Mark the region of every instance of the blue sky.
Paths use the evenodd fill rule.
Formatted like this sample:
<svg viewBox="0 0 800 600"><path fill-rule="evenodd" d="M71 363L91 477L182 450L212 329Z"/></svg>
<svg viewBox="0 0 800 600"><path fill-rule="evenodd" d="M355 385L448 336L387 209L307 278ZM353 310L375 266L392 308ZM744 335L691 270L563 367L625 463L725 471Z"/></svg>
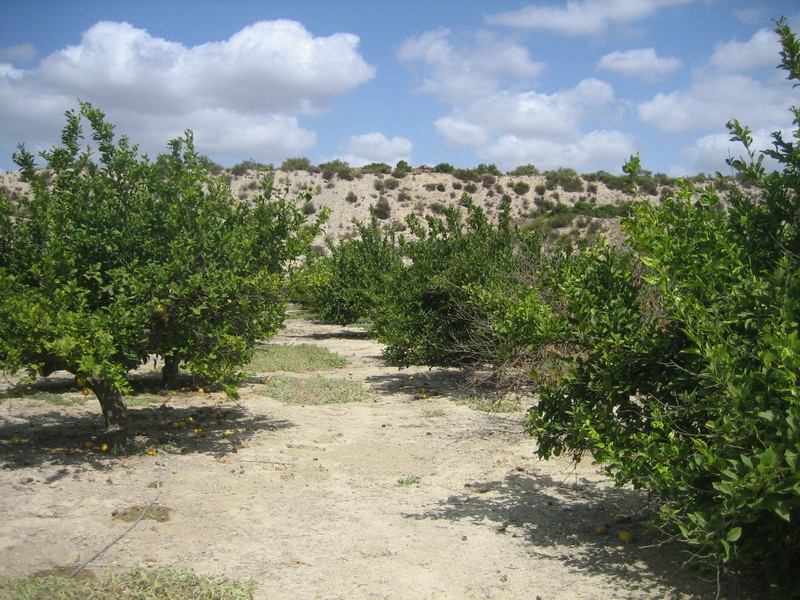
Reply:
<svg viewBox="0 0 800 600"><path fill-rule="evenodd" d="M791 131L790 105L800 105L800 88L794 89L777 67L779 47L772 20L785 14L796 32L800 23L800 7L795 0L496 0L489 2L458 0L219 1L201 0L0 0L0 169L15 170L11 155L20 141L33 151L58 143L64 112L86 99L105 112L115 127L152 156L165 149L168 140L192 128L198 150L227 167L247 158L278 165L287 157L306 156L315 164L338 157L356 166L375 161L393 164L402 159L415 166L445 162L464 168L492 162L505 171L530 162L543 170L569 166L585 173L602 169L617 173L630 153L640 152L644 168L674 176L727 169L724 158L742 150L730 141L724 124L733 117L751 127L761 148L769 145L771 131Z"/></svg>

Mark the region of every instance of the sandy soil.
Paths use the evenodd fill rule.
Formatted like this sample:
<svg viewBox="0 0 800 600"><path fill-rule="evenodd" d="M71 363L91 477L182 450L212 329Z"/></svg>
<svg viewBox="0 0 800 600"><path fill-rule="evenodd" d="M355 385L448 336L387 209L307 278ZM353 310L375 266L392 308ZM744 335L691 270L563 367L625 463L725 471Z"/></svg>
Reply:
<svg viewBox="0 0 800 600"><path fill-rule="evenodd" d="M593 465L565 460L538 461L534 455L534 444L521 427L522 414L485 414L453 403L461 393L457 371L389 368L380 361L380 346L351 329L295 320L272 343L315 342L347 357L352 364L325 376L351 378L372 389L373 402L338 405L286 405L266 396L262 378L245 385L240 406L219 398L218 393L184 393L132 410L139 441L162 441L162 453L119 456L81 448L87 439L100 443L101 419L97 403L63 407L32 400L5 400L0 409L0 574L20 575L75 567L111 542L154 500L154 507L138 525L86 568L95 572L108 567L189 565L199 571L257 580L256 600L371 599L675 599L714 598L717 586L683 570L679 547L654 547L640 526L646 498L631 489L614 489ZM36 387L66 389L72 381L56 374ZM202 434L170 427L192 415ZM634 533L634 542L623 545L616 537L622 529ZM613 523L615 513L632 517L624 524ZM608 525L608 536L594 533L599 525ZM431 400L419 396L423 385Z"/></svg>
<svg viewBox="0 0 800 600"><path fill-rule="evenodd" d="M322 246L325 236L338 240L356 235L353 219L363 222L370 222L370 210L381 198L385 198L390 205L390 215L384 223L402 228L405 217L410 214L425 215L437 215L436 209L440 205L456 205L464 192L464 184L449 174L438 174L418 169L399 180L399 186L393 190L376 190L376 185L391 176L386 175L364 174L350 181L338 179L325 180L322 174L303 171L275 171L271 174L278 190L289 187L291 199L308 189L312 190L312 203L316 214L325 206L332 212L317 243ZM496 218L501 196L507 193L512 197L512 217L519 225L529 222L528 214L536 209L536 201L541 199L534 190L546 181L544 176L504 176L496 177L496 185L487 188L478 183L470 194L476 204L484 208L491 218ZM596 192L566 192L562 189L545 192L545 200L572 205L579 200L593 202L599 205L618 204L631 198L621 192L607 188L603 183L598 182ZM259 193L262 173L252 170L238 176L229 175L231 191L235 197L245 199ZM21 181L18 173L0 173L0 186L12 193L23 194L29 192L29 186ZM613 238L617 236L616 219L596 219L604 231ZM531 190L521 196L510 190L517 181L527 183ZM354 203L346 200L351 192L355 198Z"/></svg>

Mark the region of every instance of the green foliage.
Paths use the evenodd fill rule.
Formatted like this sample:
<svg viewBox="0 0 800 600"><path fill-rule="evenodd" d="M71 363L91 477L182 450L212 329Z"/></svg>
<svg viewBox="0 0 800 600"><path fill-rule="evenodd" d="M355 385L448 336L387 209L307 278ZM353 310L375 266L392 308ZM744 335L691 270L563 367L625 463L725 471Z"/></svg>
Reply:
<svg viewBox="0 0 800 600"><path fill-rule="evenodd" d="M392 174L396 177L402 178L403 177L412 171L412 167L408 162L404 160L398 161L394 170Z"/></svg>
<svg viewBox="0 0 800 600"><path fill-rule="evenodd" d="M340 179L351 181L355 178L354 170L347 162L339 159L335 159L321 164L317 166L322 172L324 180L329 180L336 176Z"/></svg>
<svg viewBox="0 0 800 600"><path fill-rule="evenodd" d="M398 365L424 364L431 365L457 364L476 361L481 351L474 343L482 308L472 302L473 290L488 284L507 280L519 265L523 255L529 256L538 254L538 239L521 239L510 223L510 205L504 202L496 225L492 224L481 209L465 194L460 201L466 212L465 220L460 219L458 206L443 206L443 217L426 216L425 223L414 214L406 218L411 236L399 238L399 247L406 260L401 269L395 269L383 283L384 294L378 297L379 307L373 318L373 327L379 339L387 345L385 356Z"/></svg>
<svg viewBox="0 0 800 600"><path fill-rule="evenodd" d="M257 346L248 366L248 370L255 373L268 373L278 371L299 372L310 371L329 370L343 367L349 364L348 360L320 346L312 344L302 344L289 346L270 344Z"/></svg>
<svg viewBox="0 0 800 600"><path fill-rule="evenodd" d="M451 164L447 163L439 163L434 167L433 172L438 173L450 174L454 172L455 168Z"/></svg>
<svg viewBox="0 0 800 600"><path fill-rule="evenodd" d="M363 172L372 173L389 174L392 170L391 166L386 163L380 162L375 162L377 163L372 163L362 166L361 169Z"/></svg>
<svg viewBox="0 0 800 600"><path fill-rule="evenodd" d="M761 192L757 201L721 180L698 190L691 181L679 182L675 194L656 207L642 201L623 225L637 260L626 265L607 254L587 253L560 266L556 287L535 287L514 304L498 302L496 323L508 323L509 339L530 331L541 335L509 345L512 353L525 341L568 349L574 358L561 354L562 371L543 381L540 402L529 412L528 427L537 440L539 455L590 453L619 484L629 483L647 490L659 504L653 523L657 530L692 545L694 556L717 568L726 563L755 565L765 571L776 597L798 597L795 569L800 557L800 406L797 393L800 370L800 226L800 155L795 144L773 133L774 149L764 152L784 167L769 174L753 149L750 131L733 120L728 124L734 140L742 141L748 156L728 163ZM776 28L783 42L782 65L792 79L800 78L800 45L782 20ZM633 182L648 176L634 156L623 169ZM800 133L800 111L793 109L796 138Z"/></svg>
<svg viewBox="0 0 800 600"><path fill-rule="evenodd" d="M194 149L191 132L169 143L171 152L150 164L124 136L115 142L113 129L100 111L83 102L79 111L68 111L61 146L40 154L53 174L49 179L37 171L34 156L23 148L13 156L32 191L12 205L0 197L0 288L7 291L0 298L0 367L10 372L25 369L32 375L65 369L81 379L99 397L114 445L124 443L127 415L121 394L130 388L124 374L156 354L177 368L181 362L194 374L225 384L232 395L239 368L248 361L255 340L269 336L282 324L284 305L280 288L287 263L306 250L320 224L305 229L305 218L285 194L276 194L268 177L263 180L261 193L244 203L236 200L222 179L211 179ZM94 162L92 150L81 148L84 118L89 123L100 161Z"/></svg>
<svg viewBox="0 0 800 600"><path fill-rule="evenodd" d="M503 173L499 170L495 164L489 164L481 163L475 170L479 175L490 174L496 176L502 176Z"/></svg>
<svg viewBox="0 0 800 600"><path fill-rule="evenodd" d="M231 168L231 173L236 176L240 176L251 170L258 171L270 171L273 169L272 165L263 164L252 159L249 159L238 163ZM199 157L201 164L208 169L208 163L202 160L202 157Z"/></svg>
<svg viewBox="0 0 800 600"><path fill-rule="evenodd" d="M475 169L467 169L457 168L452 171L452 175L456 178L465 182L480 182L482 174Z"/></svg>
<svg viewBox="0 0 800 600"><path fill-rule="evenodd" d="M393 272L401 268L401 259L392 237L383 233L377 217L373 216L370 224L356 223L359 239L341 241L336 246L329 242L330 256L309 259L297 279L298 293L303 304L314 311L322 321L345 325L372 317L377 305L378 299L386 290L386 282Z"/></svg>
<svg viewBox="0 0 800 600"><path fill-rule="evenodd" d="M381 220L386 220L390 218L391 214L391 206L386 198L380 198L372 208L371 206L371 213L376 217Z"/></svg>
<svg viewBox="0 0 800 600"><path fill-rule="evenodd" d="M523 195L527 194L530 190L530 184L522 181L518 181L514 183L512 188L514 192L518 195Z"/></svg>
<svg viewBox="0 0 800 600"><path fill-rule="evenodd" d="M530 164L522 165L517 167L512 171L506 173L511 176L535 176L540 175L539 169L535 165L528 163Z"/></svg>
<svg viewBox="0 0 800 600"><path fill-rule="evenodd" d="M306 378L286 377L270 378L261 391L262 394L288 404L313 405L336 404L355 402L367 402L375 399L374 395L360 383L349 379L320 376Z"/></svg>
<svg viewBox="0 0 800 600"><path fill-rule="evenodd" d="M287 171L311 171L313 167L309 159L305 157L292 157L284 160L280 167L280 170Z"/></svg>
<svg viewBox="0 0 800 600"><path fill-rule="evenodd" d="M568 192L580 192L584 191L584 184L582 179L573 168L559 168L558 170L552 171L547 171L544 173L546 180L546 185L548 189L554 189L560 186L563 191Z"/></svg>
<svg viewBox="0 0 800 600"><path fill-rule="evenodd" d="M400 183L398 179L392 177L388 177L383 180L383 185L384 189L390 190L394 190L398 188Z"/></svg>
<svg viewBox="0 0 800 600"><path fill-rule="evenodd" d="M606 171L598 171L593 173L583 175L583 179L588 182L594 183L597 182L603 183L608 189L626 192L629 192L628 180L625 176L619 175L614 175Z"/></svg>

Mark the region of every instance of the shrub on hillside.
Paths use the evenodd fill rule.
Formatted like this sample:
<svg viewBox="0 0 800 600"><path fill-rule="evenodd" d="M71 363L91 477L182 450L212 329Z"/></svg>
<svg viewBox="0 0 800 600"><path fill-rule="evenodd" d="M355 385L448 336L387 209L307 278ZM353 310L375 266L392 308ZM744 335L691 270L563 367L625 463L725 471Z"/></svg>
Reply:
<svg viewBox="0 0 800 600"><path fill-rule="evenodd" d="M507 174L511 176L535 176L540 175L540 171L535 165L531 164L517 166L513 171L509 171Z"/></svg>
<svg viewBox="0 0 800 600"><path fill-rule="evenodd" d="M530 190L530 184L522 181L518 181L514 183L512 188L515 193L520 196L527 194Z"/></svg>
<svg viewBox="0 0 800 600"><path fill-rule="evenodd" d="M309 159L305 157L294 157L285 159L281 165L279 170L288 171L311 171L313 167Z"/></svg>

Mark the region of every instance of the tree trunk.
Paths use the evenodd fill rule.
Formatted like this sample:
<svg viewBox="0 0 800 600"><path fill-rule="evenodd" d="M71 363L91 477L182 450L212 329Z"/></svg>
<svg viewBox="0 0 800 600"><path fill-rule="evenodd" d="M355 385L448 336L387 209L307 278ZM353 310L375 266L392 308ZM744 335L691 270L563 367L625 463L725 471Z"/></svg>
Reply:
<svg viewBox="0 0 800 600"><path fill-rule="evenodd" d="M107 443L111 449L116 450L124 448L128 441L129 432L128 428L129 420L127 408L120 393L112 389L102 380L94 380L89 383L89 387L93 390L100 403L106 425Z"/></svg>
<svg viewBox="0 0 800 600"><path fill-rule="evenodd" d="M180 357L177 355L170 355L165 357L164 356L165 363L162 369L162 382L164 386L169 389L174 389L178 387L178 379L180 362Z"/></svg>

